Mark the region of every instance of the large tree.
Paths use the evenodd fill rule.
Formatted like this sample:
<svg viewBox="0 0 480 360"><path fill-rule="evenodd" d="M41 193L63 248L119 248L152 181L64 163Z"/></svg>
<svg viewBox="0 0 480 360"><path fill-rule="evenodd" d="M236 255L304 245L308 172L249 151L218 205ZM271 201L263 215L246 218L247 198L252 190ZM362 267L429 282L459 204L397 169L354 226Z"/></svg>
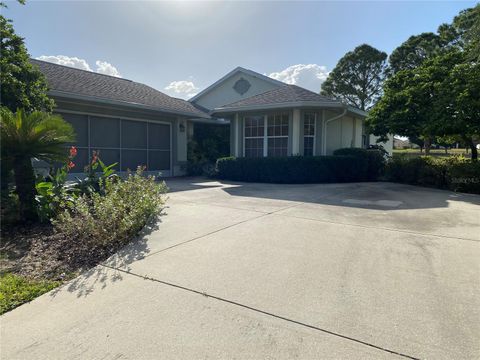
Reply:
<svg viewBox="0 0 480 360"><path fill-rule="evenodd" d="M353 106L363 110L368 110L373 106L380 96L382 92L382 86L386 73L386 64L387 54L374 48L366 43L357 47L343 56L322 85L321 94L338 98Z"/></svg>
<svg viewBox="0 0 480 360"><path fill-rule="evenodd" d="M12 25L11 21L0 15L0 81L1 85L0 89L0 101L1 105L13 111L21 108L27 111L41 110L46 111L51 111L53 107L53 100L49 99L46 94L47 90L47 84L44 75L34 66L29 61L29 55L25 46L23 38L16 34ZM0 3L0 9L6 5Z"/></svg>
<svg viewBox="0 0 480 360"><path fill-rule="evenodd" d="M439 35L430 32L428 33L424 33L412 36L393 51L389 57L389 74L392 75L402 70L409 70L414 69L422 64L427 59L438 54L444 42Z"/></svg>
<svg viewBox="0 0 480 360"><path fill-rule="evenodd" d="M395 74L386 82L383 97L372 110L367 118L367 124L376 136L384 136L390 132L405 136L422 138L425 142L425 147L427 152L431 141L436 137L459 137L472 149L472 159L476 160L477 156L475 141L480 135L480 69L480 64L473 62L466 61L467 53L452 47L449 51L425 61L422 65L410 70L403 70Z"/></svg>

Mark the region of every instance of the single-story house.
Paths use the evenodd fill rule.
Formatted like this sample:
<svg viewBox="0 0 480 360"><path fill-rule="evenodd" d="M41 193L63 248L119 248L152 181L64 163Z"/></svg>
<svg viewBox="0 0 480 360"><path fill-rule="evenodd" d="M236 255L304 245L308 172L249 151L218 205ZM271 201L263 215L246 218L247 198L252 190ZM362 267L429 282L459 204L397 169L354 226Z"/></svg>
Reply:
<svg viewBox="0 0 480 360"><path fill-rule="evenodd" d="M137 165L146 165L149 172L161 172L163 176L176 176L185 174L188 137L193 135L193 123L198 122L230 124L231 155L241 157L281 156L302 155L307 156L332 154L334 150L345 147L365 147L370 140L364 129L365 112L336 100L318 94L295 85L289 85L253 71L238 67L187 101L169 96L149 86L129 80L31 59L46 76L49 87L49 94L56 102L55 112L60 114L73 125L77 134L76 144L78 151L75 168L81 170L87 163L92 151L99 150L104 163L118 163L117 170L135 169Z"/></svg>

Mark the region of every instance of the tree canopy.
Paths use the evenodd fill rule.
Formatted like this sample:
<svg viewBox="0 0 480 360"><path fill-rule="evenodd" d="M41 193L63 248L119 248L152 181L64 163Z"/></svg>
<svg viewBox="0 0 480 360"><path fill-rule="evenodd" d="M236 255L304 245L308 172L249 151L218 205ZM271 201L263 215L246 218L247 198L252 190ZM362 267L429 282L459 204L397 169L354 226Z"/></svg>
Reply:
<svg viewBox="0 0 480 360"><path fill-rule="evenodd" d="M28 112L36 110L51 111L53 107L53 100L49 99L46 94L47 90L47 84L44 75L34 66L29 61L29 55L25 46L23 38L16 34L12 25L11 21L0 15L0 66L1 70L0 75L1 91L0 95L1 105L13 111L19 109L23 109Z"/></svg>
<svg viewBox="0 0 480 360"><path fill-rule="evenodd" d="M438 35L430 32L428 33L424 33L412 36L393 51L389 58L389 66L390 74L394 74L402 70L414 69L422 64L427 59L438 53L443 43L442 38Z"/></svg>
<svg viewBox="0 0 480 360"><path fill-rule="evenodd" d="M346 53L339 61L326 80L322 85L321 94L334 97L342 100L351 105L363 110L368 110L377 100L380 96L382 91L382 86L386 73L386 64L387 54L374 48L366 43L357 47L352 51Z"/></svg>

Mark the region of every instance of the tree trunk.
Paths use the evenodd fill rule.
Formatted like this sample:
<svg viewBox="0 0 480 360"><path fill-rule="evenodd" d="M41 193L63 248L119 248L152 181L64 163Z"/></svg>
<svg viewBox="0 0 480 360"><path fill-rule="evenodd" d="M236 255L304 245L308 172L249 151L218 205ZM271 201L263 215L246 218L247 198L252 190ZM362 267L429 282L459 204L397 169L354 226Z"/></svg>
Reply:
<svg viewBox="0 0 480 360"><path fill-rule="evenodd" d="M472 140L470 145L471 153L471 157L472 161L476 161L478 158L478 151L475 145Z"/></svg>
<svg viewBox="0 0 480 360"><path fill-rule="evenodd" d="M429 155L430 153L431 142L429 137L425 137L424 141L425 155Z"/></svg>
<svg viewBox="0 0 480 360"><path fill-rule="evenodd" d="M19 198L20 212L21 220L29 222L38 221L38 215L36 210L35 197L35 178L33 169L30 158L21 158L19 159L15 159L14 164L14 169L16 192Z"/></svg>

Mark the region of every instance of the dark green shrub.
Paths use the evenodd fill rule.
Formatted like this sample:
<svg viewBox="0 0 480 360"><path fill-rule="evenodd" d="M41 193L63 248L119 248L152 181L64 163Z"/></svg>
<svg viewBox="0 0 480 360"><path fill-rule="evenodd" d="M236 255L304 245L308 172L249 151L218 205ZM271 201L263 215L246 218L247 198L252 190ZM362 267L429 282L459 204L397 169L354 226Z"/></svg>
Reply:
<svg viewBox="0 0 480 360"><path fill-rule="evenodd" d="M238 158L230 157L218 159L217 164L217 174L219 178L237 181L277 183L316 183L343 182L364 181L367 167L367 160L364 158L359 158L351 156L334 156L306 157L296 156L294 157L275 157L253 158Z"/></svg>
<svg viewBox="0 0 480 360"><path fill-rule="evenodd" d="M338 156L353 156L359 159L365 159L367 163L366 171L364 175L364 179L370 181L376 181L381 176L382 176L385 170L385 166L386 162L385 157L385 151L377 149L348 148L341 148L343 149L338 149L333 152L333 155Z"/></svg>
<svg viewBox="0 0 480 360"><path fill-rule="evenodd" d="M480 193L480 162L472 162L469 160L461 157L437 158L427 156L410 158L405 156L401 156L390 160L387 165L386 170L386 179L390 181L416 185L434 187L456 191L472 193Z"/></svg>

